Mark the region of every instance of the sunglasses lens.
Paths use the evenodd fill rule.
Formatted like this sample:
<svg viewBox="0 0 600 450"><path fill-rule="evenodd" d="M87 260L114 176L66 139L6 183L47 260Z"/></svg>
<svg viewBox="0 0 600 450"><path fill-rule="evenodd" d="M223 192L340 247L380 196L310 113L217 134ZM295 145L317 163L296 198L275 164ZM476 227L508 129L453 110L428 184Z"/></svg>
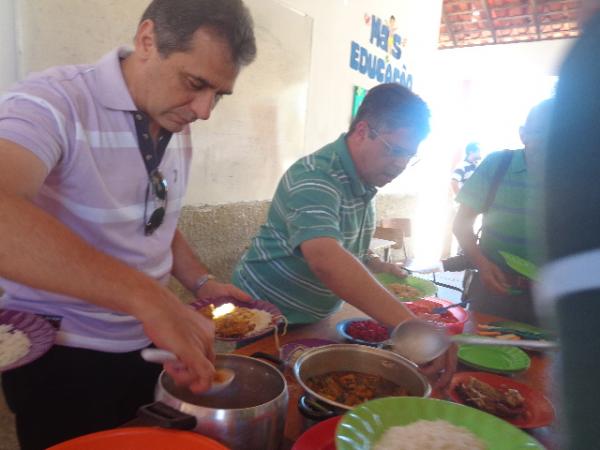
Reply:
<svg viewBox="0 0 600 450"><path fill-rule="evenodd" d="M153 212L148 220L145 225L145 235L149 235L153 234L156 229L161 225L164 219L165 213L165 207L159 207Z"/></svg>
<svg viewBox="0 0 600 450"><path fill-rule="evenodd" d="M160 171L156 170L152 174L150 179L153 191L157 198L161 200L165 200L167 195L168 188L167 187L167 182L162 175Z"/></svg>

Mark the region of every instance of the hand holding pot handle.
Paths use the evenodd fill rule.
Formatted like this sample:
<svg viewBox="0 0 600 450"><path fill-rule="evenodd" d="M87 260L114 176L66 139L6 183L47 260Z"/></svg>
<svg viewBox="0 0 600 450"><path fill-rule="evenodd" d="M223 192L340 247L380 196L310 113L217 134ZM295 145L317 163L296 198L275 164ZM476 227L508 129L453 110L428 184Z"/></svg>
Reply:
<svg viewBox="0 0 600 450"><path fill-rule="evenodd" d="M152 298L132 314L143 322L144 330L149 339L158 347L172 352L186 368L181 371L181 366L177 367L174 362L165 362L164 367L177 385L184 386L196 393L200 393L209 388L214 377L215 370L212 362L215 358L213 346L214 342L214 326L212 322L189 306L184 304L176 297L168 292L156 301Z"/></svg>

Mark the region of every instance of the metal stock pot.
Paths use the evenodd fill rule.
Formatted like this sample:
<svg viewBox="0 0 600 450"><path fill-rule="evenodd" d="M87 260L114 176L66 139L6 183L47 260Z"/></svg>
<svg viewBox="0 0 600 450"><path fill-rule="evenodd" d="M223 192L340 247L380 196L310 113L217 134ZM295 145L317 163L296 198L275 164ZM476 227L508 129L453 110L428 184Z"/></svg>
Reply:
<svg viewBox="0 0 600 450"><path fill-rule="evenodd" d="M234 450L274 450L278 449L283 436L288 399L287 383L283 375L272 366L262 361L245 356L229 354L218 354L215 366L219 368L230 368L237 375L229 386L213 394L195 394L184 388L176 386L170 376L163 371L159 377L154 398L159 402L185 414L182 416L192 421L181 427L192 429L201 434L217 440ZM141 414L148 420L148 414L154 415L156 403ZM175 426L167 423L166 426Z"/></svg>
<svg viewBox="0 0 600 450"><path fill-rule="evenodd" d="M417 366L410 361L390 351L354 344L335 344L315 348L302 353L294 365L294 374L298 382L308 394L300 398L299 403L300 411L308 418L315 420L321 420L335 415L344 413L353 408L323 396L311 389L307 384L307 380L313 376L342 371L351 371L380 376L385 379L393 382L402 387L406 388L411 396L424 397L429 397L431 393L431 387L425 376L420 373Z"/></svg>

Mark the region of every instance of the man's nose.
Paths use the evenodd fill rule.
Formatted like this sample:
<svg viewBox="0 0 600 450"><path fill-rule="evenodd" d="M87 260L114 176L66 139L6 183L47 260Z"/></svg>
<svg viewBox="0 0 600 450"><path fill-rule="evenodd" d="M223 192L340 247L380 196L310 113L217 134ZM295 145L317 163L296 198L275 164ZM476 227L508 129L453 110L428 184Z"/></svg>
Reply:
<svg viewBox="0 0 600 450"><path fill-rule="evenodd" d="M209 119L211 113L214 108L215 104L216 97L215 93L209 90L203 90L197 93L196 93L190 104L190 108L194 113L197 119L205 120Z"/></svg>

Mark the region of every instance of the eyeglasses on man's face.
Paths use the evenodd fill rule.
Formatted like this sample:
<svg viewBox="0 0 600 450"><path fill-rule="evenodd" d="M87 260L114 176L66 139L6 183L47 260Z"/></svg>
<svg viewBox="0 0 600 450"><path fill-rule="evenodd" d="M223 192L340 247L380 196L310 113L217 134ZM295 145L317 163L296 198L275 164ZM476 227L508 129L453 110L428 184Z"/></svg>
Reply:
<svg viewBox="0 0 600 450"><path fill-rule="evenodd" d="M157 168L150 173L148 186L146 191L146 195L144 213L144 232L146 236L152 235L163 222L166 211L168 187L166 180ZM147 215L150 194L152 194L153 202L156 207L149 217Z"/></svg>
<svg viewBox="0 0 600 450"><path fill-rule="evenodd" d="M415 152L412 151L400 146L395 146L391 145L388 141L384 139L378 131L370 126L369 125L369 130L376 136L374 137L378 139L385 145L388 155L395 158L400 158L411 159L415 156Z"/></svg>

